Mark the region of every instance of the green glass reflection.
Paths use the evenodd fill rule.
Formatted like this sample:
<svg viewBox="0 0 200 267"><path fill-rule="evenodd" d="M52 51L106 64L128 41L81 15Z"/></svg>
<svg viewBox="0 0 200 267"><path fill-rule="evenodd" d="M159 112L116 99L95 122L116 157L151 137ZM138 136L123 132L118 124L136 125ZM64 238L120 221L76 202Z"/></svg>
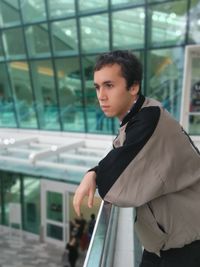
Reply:
<svg viewBox="0 0 200 267"><path fill-rule="evenodd" d="M5 63L1 63L0 66L0 110L0 127L16 127L16 123L14 113L15 112L14 107L13 97L11 91L11 87L10 89L7 73Z"/></svg>
<svg viewBox="0 0 200 267"><path fill-rule="evenodd" d="M4 172L1 172L1 178L3 182L3 189L4 207L4 213L3 215L4 219L4 223L5 225L9 225L9 204L12 203L20 203L20 181L19 176Z"/></svg>
<svg viewBox="0 0 200 267"><path fill-rule="evenodd" d="M48 32L47 25L47 24L42 23L44 24L39 24L30 26L26 28L26 37L28 48L29 55L34 57L35 56L39 55L42 56L50 56L50 49Z"/></svg>
<svg viewBox="0 0 200 267"><path fill-rule="evenodd" d="M148 97L152 97L157 99L162 102L163 106L176 118L179 119L179 114L180 110L182 89L183 71L183 64L184 52L182 48L176 48L172 49L165 49L153 50L148 53L148 62L147 86L148 84L147 93Z"/></svg>
<svg viewBox="0 0 200 267"><path fill-rule="evenodd" d="M47 226L47 236L54 239L61 240L62 242L63 238L63 228L59 226L51 224L48 223Z"/></svg>
<svg viewBox="0 0 200 267"><path fill-rule="evenodd" d="M24 22L31 22L35 21L46 20L46 13L45 4L45 0L33 0L35 1L29 0L21 0L23 4L21 5L22 9L22 13Z"/></svg>
<svg viewBox="0 0 200 267"><path fill-rule="evenodd" d="M90 0L86 0L88 1L82 0L80 0L78 1L79 5L79 10L82 11L88 11L92 9L95 10L104 8L108 8L108 0L94 0L96 1Z"/></svg>
<svg viewBox="0 0 200 267"><path fill-rule="evenodd" d="M55 192L47 191L47 199L46 204L47 202L47 219L59 222L63 222L63 195L60 193Z"/></svg>
<svg viewBox="0 0 200 267"><path fill-rule="evenodd" d="M198 55L194 54L192 58L190 59L192 60L191 67L191 80L190 99L190 104L189 115L190 113L189 120L189 133L195 135L200 135L200 59Z"/></svg>
<svg viewBox="0 0 200 267"><path fill-rule="evenodd" d="M57 99L55 89L54 73L52 64L51 60L38 60L40 61L35 61L31 62L31 68L34 86L36 101L35 105L38 113L39 120L39 124L42 130L43 129L55 129L59 130L60 128L58 117L58 110Z"/></svg>
<svg viewBox="0 0 200 267"><path fill-rule="evenodd" d="M63 0L48 0L49 6L50 17L55 18L65 17L69 15L73 15L75 12L75 7L74 0L68 0L64 2Z"/></svg>
<svg viewBox="0 0 200 267"><path fill-rule="evenodd" d="M193 44L195 43L199 44L200 42L200 15L199 11L200 7L200 3L199 0L192 0L190 6L191 6L190 10L189 31L189 38L188 42Z"/></svg>
<svg viewBox="0 0 200 267"><path fill-rule="evenodd" d="M81 27L82 45L82 49L89 52L93 51L97 51L99 52L104 51L109 49L109 44L108 23L108 14L99 14L101 15L97 15L89 16L81 18Z"/></svg>
<svg viewBox="0 0 200 267"><path fill-rule="evenodd" d="M35 178L24 177L24 204L24 229L27 231L37 234L39 234L40 224L40 180Z"/></svg>
<svg viewBox="0 0 200 267"><path fill-rule="evenodd" d="M113 131L113 120L109 118L105 117L104 113L101 111L97 98L93 80L93 70L95 59L95 57L85 57L83 60L84 67L85 95L86 104L87 120L87 124L88 132L97 133L112 133Z"/></svg>
<svg viewBox="0 0 200 267"><path fill-rule="evenodd" d="M0 38L0 61L4 60L3 46Z"/></svg>
<svg viewBox="0 0 200 267"><path fill-rule="evenodd" d="M199 111L199 115L190 115L189 118L189 134L192 135L199 135L200 133L200 113Z"/></svg>
<svg viewBox="0 0 200 267"><path fill-rule="evenodd" d="M1 1L0 4L1 11L2 17L2 24L6 26L14 24L19 24L20 22L20 17L18 4L17 0L12 0L12 2L10 1Z"/></svg>
<svg viewBox="0 0 200 267"><path fill-rule="evenodd" d="M58 59L55 61L56 65L56 73L59 86L59 98L60 110L61 118L64 130L73 131L83 132L85 128L84 127L84 114L82 101L83 99L81 84L81 75L79 61L78 57L71 57L64 59Z"/></svg>
<svg viewBox="0 0 200 267"><path fill-rule="evenodd" d="M111 0L112 5L119 5L130 4L134 4L139 5L140 4L144 4L145 0Z"/></svg>
<svg viewBox="0 0 200 267"><path fill-rule="evenodd" d="M145 17L145 13L144 8L134 8L136 9L131 9L115 12L114 11L112 17L113 21L113 24L112 22L113 28L113 47L117 49L120 48L124 49L125 48L129 49L138 48L143 48L144 46L144 39Z"/></svg>
<svg viewBox="0 0 200 267"><path fill-rule="evenodd" d="M53 44L54 52L57 56L57 54L62 55L70 54L75 52L77 55L78 51L78 45L77 32L76 23L75 19L71 19L69 20L59 21L52 23L52 28Z"/></svg>
<svg viewBox="0 0 200 267"><path fill-rule="evenodd" d="M158 46L175 45L184 43L185 39L186 28L187 12L187 0L181 1L174 1L166 3L158 4L149 6L148 11L150 21L149 22L150 27L149 31L149 44L153 46L155 45Z"/></svg>
<svg viewBox="0 0 200 267"><path fill-rule="evenodd" d="M8 48L5 51L7 55L10 59L23 58L25 57L25 49L23 37L23 33L21 28L12 28L14 29L4 30L4 32L3 32L5 37L4 42L5 40L4 47Z"/></svg>
<svg viewBox="0 0 200 267"><path fill-rule="evenodd" d="M15 103L17 114L17 115L19 122L19 126L23 128L36 128L37 125L36 120L36 116L34 106L33 96L30 82L29 69L28 65L26 61L14 61L16 62L11 62L9 65L10 72L14 95L13 95Z"/></svg>

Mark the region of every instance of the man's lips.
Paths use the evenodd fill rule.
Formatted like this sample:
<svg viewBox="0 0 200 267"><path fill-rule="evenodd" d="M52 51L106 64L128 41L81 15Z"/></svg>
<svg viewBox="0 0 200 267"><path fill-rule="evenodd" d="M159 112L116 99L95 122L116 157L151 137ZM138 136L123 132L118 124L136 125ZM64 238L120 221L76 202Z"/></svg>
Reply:
<svg viewBox="0 0 200 267"><path fill-rule="evenodd" d="M109 109L109 106L101 106L101 109L104 110Z"/></svg>

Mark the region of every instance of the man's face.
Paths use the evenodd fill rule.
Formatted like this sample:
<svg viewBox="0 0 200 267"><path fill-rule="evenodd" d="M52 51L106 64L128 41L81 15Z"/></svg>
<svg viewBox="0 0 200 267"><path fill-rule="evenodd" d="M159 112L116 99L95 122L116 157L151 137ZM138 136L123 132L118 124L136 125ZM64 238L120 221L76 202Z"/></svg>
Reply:
<svg viewBox="0 0 200 267"><path fill-rule="evenodd" d="M139 89L139 85L134 85L127 90L126 81L122 76L121 71L121 66L117 64L108 65L99 70L94 72L94 85L96 89L97 95L98 100L101 108L106 116L111 117L116 117L121 121L128 111L132 106L137 97L137 93Z"/></svg>

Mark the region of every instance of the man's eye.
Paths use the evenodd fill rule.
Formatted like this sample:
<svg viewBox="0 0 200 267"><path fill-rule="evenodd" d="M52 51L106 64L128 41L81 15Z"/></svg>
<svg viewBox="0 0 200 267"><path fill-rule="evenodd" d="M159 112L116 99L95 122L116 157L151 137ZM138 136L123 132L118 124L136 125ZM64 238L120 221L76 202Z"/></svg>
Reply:
<svg viewBox="0 0 200 267"><path fill-rule="evenodd" d="M113 87L113 84L106 84L106 87L111 88Z"/></svg>

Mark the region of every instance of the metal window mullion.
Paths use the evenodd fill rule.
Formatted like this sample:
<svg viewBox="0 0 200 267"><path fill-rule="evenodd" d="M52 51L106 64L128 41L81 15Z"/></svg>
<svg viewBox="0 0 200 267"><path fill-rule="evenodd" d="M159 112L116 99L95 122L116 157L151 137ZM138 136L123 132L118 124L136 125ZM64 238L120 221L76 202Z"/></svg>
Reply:
<svg viewBox="0 0 200 267"><path fill-rule="evenodd" d="M22 230L26 230L25 227L25 210L24 195L24 176L22 175L19 176L20 184L20 195L21 211L21 219L22 225L21 223Z"/></svg>
<svg viewBox="0 0 200 267"><path fill-rule="evenodd" d="M10 89L10 91L12 95L12 97L15 96L13 88L12 84L13 85L11 77L10 69L8 64L8 60L7 56L5 52L4 43L4 41L1 37L2 43L2 50L5 60L4 65L5 63L6 69L6 73ZM16 103L15 99L13 98L14 115L16 123L17 128L19 128L19 117L17 112ZM1 31L1 36L3 33L3 35L6 33L2 32Z"/></svg>
<svg viewBox="0 0 200 267"><path fill-rule="evenodd" d="M187 0L187 13L186 26L185 41L185 45L188 44L189 38L190 23L190 12L191 4L191 0Z"/></svg>
<svg viewBox="0 0 200 267"><path fill-rule="evenodd" d="M31 69L32 70L31 66L30 61L28 50L28 45L26 40L24 20L23 18L22 11L21 1L19 0L18 0L19 8L19 13L22 24L21 26L23 35L24 43L25 47L26 59L29 71L30 82L31 86L32 97L34 102L33 108L35 112L37 121L37 128L40 129L41 127L40 123L39 116L36 106L36 97L34 87L33 77L32 73Z"/></svg>
<svg viewBox="0 0 200 267"><path fill-rule="evenodd" d="M144 62L143 79L143 94L146 95L147 93L147 78L148 66L147 68L148 60L147 61L148 54L147 56L149 47L148 40L148 5L147 0L145 0L145 7L144 5L145 13L145 19L144 28L145 26L144 35L144 50L143 48L144 54Z"/></svg>
<svg viewBox="0 0 200 267"><path fill-rule="evenodd" d="M86 96L85 94L84 69L82 55L81 44L82 42L81 38L80 21L78 6L78 0L75 0L75 10L76 20L77 32L78 46L78 50L79 64L81 72L80 71L81 82L82 100L83 110L84 122L85 132L88 132L88 119L86 109Z"/></svg>
<svg viewBox="0 0 200 267"><path fill-rule="evenodd" d="M53 76L55 88L56 99L58 110L57 108L58 121L60 125L60 130L62 130L62 132L64 128L62 119L61 114L61 109L59 96L59 92L58 87L59 89L58 82L56 68L55 64L53 48L52 36L52 32L50 23L52 23L49 20L49 11L48 0L45 0L45 9L47 16L47 27L48 31L47 32L49 40L50 47L50 51L52 62L54 77Z"/></svg>

